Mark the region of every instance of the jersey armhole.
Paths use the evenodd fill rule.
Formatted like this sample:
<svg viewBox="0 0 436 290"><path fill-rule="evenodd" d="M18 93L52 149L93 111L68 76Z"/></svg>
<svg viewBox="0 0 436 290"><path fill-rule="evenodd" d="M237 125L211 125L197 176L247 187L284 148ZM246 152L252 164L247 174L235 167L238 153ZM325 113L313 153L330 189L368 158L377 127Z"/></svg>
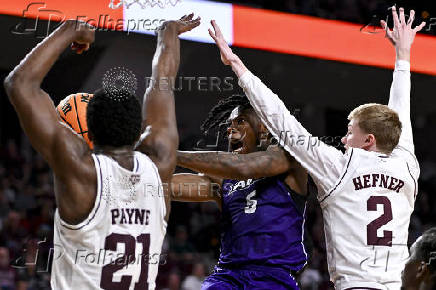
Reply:
<svg viewBox="0 0 436 290"><path fill-rule="evenodd" d="M319 202L321 206L323 206L327 204L329 199L336 190L338 188L341 186L345 177L349 171L349 169L354 153L354 148L350 148L351 152L349 155L347 164L345 167L340 179L337 181L335 185L328 193L321 197L318 197Z"/></svg>
<svg viewBox="0 0 436 290"><path fill-rule="evenodd" d="M160 177L158 169L154 162L152 161L150 157L143 153L141 153L141 156L146 158L150 163L153 169L157 179L160 187L158 194L159 198L159 201L161 205L161 212L162 216L163 224L166 230L168 223L165 218L166 218L167 210L167 206L166 202L165 197L164 185ZM138 167L139 169L139 165L138 163Z"/></svg>
<svg viewBox="0 0 436 290"><path fill-rule="evenodd" d="M100 207L101 207L102 197L102 173L101 164L99 159L97 155L93 154L92 155L97 175L97 190L93 208L92 209L86 218L81 222L77 224L73 225L66 222L59 216L60 225L67 229L72 230L79 230L88 225L95 219L96 219L97 213Z"/></svg>

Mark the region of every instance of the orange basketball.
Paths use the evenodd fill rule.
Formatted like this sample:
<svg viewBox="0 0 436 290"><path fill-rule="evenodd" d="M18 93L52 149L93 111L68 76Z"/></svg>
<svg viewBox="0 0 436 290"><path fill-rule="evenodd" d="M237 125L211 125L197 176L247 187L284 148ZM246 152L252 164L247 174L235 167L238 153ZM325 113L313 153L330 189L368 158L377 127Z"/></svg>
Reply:
<svg viewBox="0 0 436 290"><path fill-rule="evenodd" d="M62 120L68 125L77 133L84 138L87 143L92 150L93 145L88 136L88 130L86 118L86 112L89 101L93 96L93 94L83 93L79 93L75 94L72 94L63 99L56 108Z"/></svg>

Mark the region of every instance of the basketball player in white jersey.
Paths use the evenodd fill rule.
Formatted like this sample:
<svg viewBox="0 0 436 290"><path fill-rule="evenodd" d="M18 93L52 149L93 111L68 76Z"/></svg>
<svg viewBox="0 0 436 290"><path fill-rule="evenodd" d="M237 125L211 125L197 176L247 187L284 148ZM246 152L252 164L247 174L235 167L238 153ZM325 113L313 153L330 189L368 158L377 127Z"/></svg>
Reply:
<svg viewBox="0 0 436 290"><path fill-rule="evenodd" d="M419 166L415 156L410 117L410 49L416 33L422 29L425 23L413 29L414 11L411 11L409 21L405 20L404 9L400 8L399 15L393 6L394 30L390 31L382 21L387 37L395 44L397 60L390 95L389 106L368 103L353 110L349 116L348 132L342 140L346 148L346 153L325 144L316 137L311 136L301 124L292 116L283 103L276 95L245 67L241 60L235 55L225 41L218 27L212 22L215 32L210 29L210 34L217 44L224 64L230 65L239 78L239 83L250 100L251 104L270 131L290 154L305 167L317 185L319 193L318 197L323 213L327 247L328 264L331 279L337 289L401 289L401 273L408 255L407 247L408 227L416 196Z"/></svg>
<svg viewBox="0 0 436 290"><path fill-rule="evenodd" d="M87 121L90 136L95 146L95 151L91 152L87 144L61 121L49 96L40 86L43 79L64 49L73 42L73 49L82 54L94 40L94 28L81 22L67 21L32 50L4 81L5 89L19 117L22 126L34 148L43 156L53 170L55 177L55 189L57 208L55 215L54 240L55 244L51 283L53 289L115 289L119 290L154 289L162 243L165 234L170 209L168 195L163 193L162 184L169 182L176 164L176 151L178 144L173 92L169 88L153 87L148 88L144 100L142 116L140 102L130 90L105 88L95 93L88 106ZM193 14L176 21L166 22L158 32L157 48L153 61L152 76L157 83L162 78L175 78L178 70L180 56L178 35L199 25L199 19L193 19ZM141 128L149 127L152 131L139 146L135 152L134 147L140 136Z"/></svg>

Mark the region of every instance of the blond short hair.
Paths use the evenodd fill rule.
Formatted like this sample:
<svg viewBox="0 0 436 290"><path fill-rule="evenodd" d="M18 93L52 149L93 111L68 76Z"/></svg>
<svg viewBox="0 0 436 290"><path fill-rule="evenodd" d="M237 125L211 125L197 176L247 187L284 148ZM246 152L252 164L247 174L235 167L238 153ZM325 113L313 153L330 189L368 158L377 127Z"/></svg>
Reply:
<svg viewBox="0 0 436 290"><path fill-rule="evenodd" d="M396 112L389 108L388 106L374 103L370 103L359 106L350 112L348 120L356 119L358 125L365 133L374 135L376 139L377 148L383 152L388 154L391 153L398 144L402 129L402 125Z"/></svg>

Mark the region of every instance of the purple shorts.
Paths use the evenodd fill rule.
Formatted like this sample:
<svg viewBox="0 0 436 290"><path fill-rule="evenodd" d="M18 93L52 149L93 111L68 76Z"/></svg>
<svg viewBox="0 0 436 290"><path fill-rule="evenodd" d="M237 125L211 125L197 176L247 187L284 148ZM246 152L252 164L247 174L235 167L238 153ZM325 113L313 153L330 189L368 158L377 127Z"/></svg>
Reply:
<svg viewBox="0 0 436 290"><path fill-rule="evenodd" d="M242 269L228 269L216 267L214 273L205 279L202 285L202 290L221 290L248 289L289 290L299 290L297 282L292 275L284 270L278 269L270 269L261 271L258 269L254 270Z"/></svg>

